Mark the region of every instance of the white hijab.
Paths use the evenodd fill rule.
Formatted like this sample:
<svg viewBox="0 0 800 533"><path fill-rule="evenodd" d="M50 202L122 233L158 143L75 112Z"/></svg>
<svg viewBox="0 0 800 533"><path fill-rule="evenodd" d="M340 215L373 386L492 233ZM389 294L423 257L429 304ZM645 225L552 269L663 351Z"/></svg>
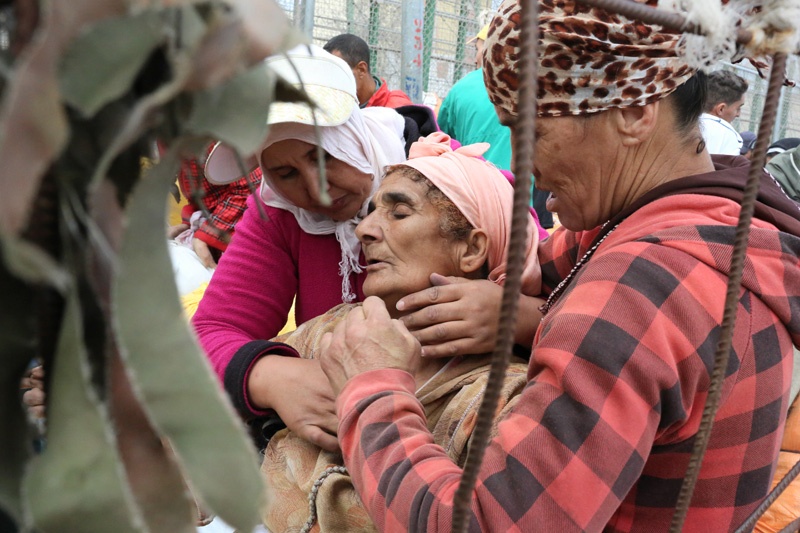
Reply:
<svg viewBox="0 0 800 533"><path fill-rule="evenodd" d="M355 234L355 227L367 213L368 204L383 179L385 167L405 161L403 131L405 123L401 115L392 109L377 107L360 109L356 106L348 121L338 126L319 127L322 148L333 157L373 177L370 194L355 217L349 220L338 222L324 215L313 213L292 204L268 186L266 178L262 178L260 196L264 204L291 212L295 217L300 227L307 233L316 235L335 234L342 253L339 269L342 279L342 302L349 303L357 298L350 284L350 273L360 273L364 268L359 264L360 244ZM277 142L290 139L296 139L317 146L317 138L313 126L299 123L279 123L271 126L264 149Z"/></svg>

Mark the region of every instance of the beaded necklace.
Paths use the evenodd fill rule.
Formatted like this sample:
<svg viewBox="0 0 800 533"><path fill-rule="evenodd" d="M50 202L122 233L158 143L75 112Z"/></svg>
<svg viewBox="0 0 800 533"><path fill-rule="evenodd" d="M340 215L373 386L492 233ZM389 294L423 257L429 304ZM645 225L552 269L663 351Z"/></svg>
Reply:
<svg viewBox="0 0 800 533"><path fill-rule="evenodd" d="M617 223L600 238L580 259L574 266L567 276L559 283L549 296L546 302L539 307L539 311L545 316L562 293L579 271L589 260L596 250L613 231L621 224ZM603 230L608 225L608 221L602 226Z"/></svg>

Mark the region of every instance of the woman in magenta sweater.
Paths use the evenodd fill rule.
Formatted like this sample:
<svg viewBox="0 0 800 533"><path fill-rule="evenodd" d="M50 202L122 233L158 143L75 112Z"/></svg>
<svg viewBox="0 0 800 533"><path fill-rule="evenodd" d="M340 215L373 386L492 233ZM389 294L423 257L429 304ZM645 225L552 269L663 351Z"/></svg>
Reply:
<svg viewBox="0 0 800 533"><path fill-rule="evenodd" d="M266 64L283 78L299 87L298 73L315 109L303 103L273 103L269 113L270 132L259 153L245 161L246 171L261 166L263 181L259 191L248 199L246 212L237 226L237 234L225 253L192 321L201 343L239 413L250 419L276 410L285 423L313 442L327 447L335 446L333 398L325 378L316 362L264 355L281 353L266 339L274 338L285 323L294 299L297 324L321 314L338 304L362 300L363 269L359 263L360 248L354 228L366 211L367 202L381 181L384 167L404 161L403 118L393 110L382 108L359 110L353 74L345 62L314 46L299 46L284 56L269 58ZM206 161L206 177L213 183L226 183L242 174L235 152L219 144ZM319 190L318 155L320 147L324 157L328 190ZM313 124L320 126L318 137Z"/></svg>

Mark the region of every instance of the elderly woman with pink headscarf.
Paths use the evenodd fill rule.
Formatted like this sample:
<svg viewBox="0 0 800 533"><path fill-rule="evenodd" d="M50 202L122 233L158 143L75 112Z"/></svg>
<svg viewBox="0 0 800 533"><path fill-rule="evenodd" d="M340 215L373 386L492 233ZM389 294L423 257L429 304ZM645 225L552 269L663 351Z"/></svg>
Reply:
<svg viewBox="0 0 800 533"><path fill-rule="evenodd" d="M340 304L364 300L362 286L366 276L360 244L355 231L383 177L385 168L406 160L405 145L418 130L393 109L377 107L359 109L352 69L342 60L315 46L300 45L286 53L266 59L270 69L306 92L315 107L302 102L277 102L270 104L268 138L253 154L240 161L233 150L219 143L211 153L204 168L209 182L220 184L240 178L243 169L260 168L264 178L257 194L251 195L234 239L219 265L192 321L198 338L237 411L256 428L266 416L277 413L286 424L312 442L332 451L337 448L334 396L317 362L283 356L282 348L267 341L280 332L294 303L294 318L298 326ZM446 331L445 337L432 340L438 349L456 343L457 353L475 353L475 347L492 339L491 330L499 307L500 289L494 284L480 280L464 284L465 278L445 277L434 271L434 279L449 281L456 278L460 285L477 286L456 304L455 314L445 314L435 306L423 312L438 312L444 322L420 326L420 339L424 344L431 329ZM319 189L320 156L324 161L327 190ZM535 323L523 329L532 338Z"/></svg>
<svg viewBox="0 0 800 533"><path fill-rule="evenodd" d="M365 296L379 297L394 319L404 316L395 305L402 297L430 286L431 273L470 279L485 279L500 286L504 283L513 195L512 187L496 167L478 157L489 147L486 143L451 149L449 136L440 133L431 135L412 145L408 162L390 167L370 204L369 213L355 229L366 260ZM281 430L268 442L262 467L270 493L263 521L270 531L299 530L304 524L309 527L318 521L321 531L367 531L375 529L353 488L339 454L323 450L292 431ZM414 390L425 411L428 428L452 460L462 465L475 423L478 405L488 377L490 354L479 354L466 357L421 359L416 373ZM300 326L295 332L275 339L275 346L282 342L286 352L310 359L317 357L322 336L344 320L348 312L362 304L343 304ZM528 256L523 275L523 292L538 295L542 278L535 253L539 234L531 216L527 242ZM524 387L526 367L522 359L514 359L506 378L499 415L508 410ZM312 498L313 516L309 510L309 494Z"/></svg>
<svg viewBox="0 0 800 533"><path fill-rule="evenodd" d="M697 125L705 92L705 76L690 67L681 34L570 0L539 0L538 90L534 169L537 187L549 194L547 209L557 213L562 226L538 248L547 303L533 343L526 386L486 449L467 513L469 531L649 532L668 531L702 420L720 331L734 239L750 162L739 156L711 157ZM764 172L756 202L741 288L737 295L736 322L717 411L683 531L735 531L769 492L789 405L794 344L800 344L800 210ZM338 439L351 478L378 530L451 531L454 495L463 473L428 429L423 408L414 395L420 347L413 335L390 316L381 301L369 298L322 342L320 363L337 395ZM500 120L515 130L518 118L521 0L505 0L490 28L484 51L484 79ZM639 0L649 5L681 3Z"/></svg>

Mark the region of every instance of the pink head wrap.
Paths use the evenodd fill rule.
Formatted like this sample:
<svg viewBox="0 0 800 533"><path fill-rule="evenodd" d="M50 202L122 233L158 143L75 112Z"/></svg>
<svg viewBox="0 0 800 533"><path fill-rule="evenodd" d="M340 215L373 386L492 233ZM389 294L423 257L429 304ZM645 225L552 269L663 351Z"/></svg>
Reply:
<svg viewBox="0 0 800 533"><path fill-rule="evenodd" d="M408 160L401 164L415 169L427 178L452 201L474 228L484 230L489 238L488 264L490 269L489 280L502 285L505 279L513 202L513 187L498 169L480 157L489 147L489 143L481 143L464 146L453 151L450 144L450 137L443 133L438 132L422 138L411 146ZM533 218L529 215L527 232L526 257L522 279L522 293L529 295L538 295L541 290L541 271L537 257L538 235Z"/></svg>

